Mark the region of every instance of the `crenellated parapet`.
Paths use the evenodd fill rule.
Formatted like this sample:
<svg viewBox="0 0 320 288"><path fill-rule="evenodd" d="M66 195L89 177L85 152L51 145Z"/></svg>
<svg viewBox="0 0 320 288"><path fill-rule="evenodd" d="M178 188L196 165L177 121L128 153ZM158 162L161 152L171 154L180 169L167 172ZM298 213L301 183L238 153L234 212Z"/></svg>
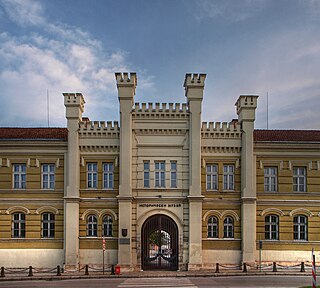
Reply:
<svg viewBox="0 0 320 288"><path fill-rule="evenodd" d="M158 118L164 119L162 118L187 118L189 117L188 108L186 103L135 103L135 104L132 110L132 114L133 118L143 118L143 119L147 118L151 119Z"/></svg>
<svg viewBox="0 0 320 288"><path fill-rule="evenodd" d="M93 137L114 138L119 138L120 136L120 128L117 120L113 122L111 121L104 122L106 121L81 121L79 124L79 135L83 137L88 137L92 136Z"/></svg>
<svg viewBox="0 0 320 288"><path fill-rule="evenodd" d="M202 122L201 133L202 138L241 138L241 127L239 123L235 121L231 121L233 122Z"/></svg>

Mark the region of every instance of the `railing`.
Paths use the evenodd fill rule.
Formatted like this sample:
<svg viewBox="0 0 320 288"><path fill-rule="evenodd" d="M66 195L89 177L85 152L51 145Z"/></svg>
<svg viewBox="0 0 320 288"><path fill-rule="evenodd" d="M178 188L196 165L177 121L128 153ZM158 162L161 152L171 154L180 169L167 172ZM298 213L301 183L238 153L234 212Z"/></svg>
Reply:
<svg viewBox="0 0 320 288"><path fill-rule="evenodd" d="M111 275L115 275L115 266L113 265L106 266L102 268L97 268L93 266L87 265L82 266L77 269L64 269L58 265L57 267L49 269L37 268L30 266L27 268L6 268L2 266L0 272L0 277L5 277L6 275L25 276L31 277L35 275L36 274L44 274L54 276L62 276L62 274L75 273L79 273L83 271L84 275L89 275L90 272L100 273L110 273Z"/></svg>
<svg viewBox="0 0 320 288"><path fill-rule="evenodd" d="M249 269L252 272L280 272L285 270L287 271L298 272L296 271L302 272L306 272L306 270L310 270L311 272L312 265L304 262L302 262L298 264L288 265L283 265L275 262L267 264L261 265L258 264L254 265L246 263L245 263L238 265L229 265L216 263L216 266L215 273L220 273L220 270L225 270L224 272L232 270L234 271L236 270L240 270L243 272L248 272ZM316 266L316 268L320 268L320 266Z"/></svg>

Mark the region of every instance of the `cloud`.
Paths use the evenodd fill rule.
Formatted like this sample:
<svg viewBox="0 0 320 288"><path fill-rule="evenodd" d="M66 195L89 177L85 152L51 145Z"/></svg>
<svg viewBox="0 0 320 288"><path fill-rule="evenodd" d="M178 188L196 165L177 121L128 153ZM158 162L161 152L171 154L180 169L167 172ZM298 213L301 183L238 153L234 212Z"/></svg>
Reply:
<svg viewBox="0 0 320 288"><path fill-rule="evenodd" d="M1 1L6 12L10 19L14 22L20 25L38 25L43 23L44 22L44 18L42 16L42 6L37 2L30 0L1 0Z"/></svg>
<svg viewBox="0 0 320 288"><path fill-rule="evenodd" d="M266 0L244 0L240 1L228 0L221 1L203 0L196 0L195 3L196 7L194 15L196 19L200 22L208 18L217 20L225 22L239 22L244 21L252 17L256 16L259 12L263 10L267 2Z"/></svg>
<svg viewBox="0 0 320 288"><path fill-rule="evenodd" d="M86 32L76 27L69 26L63 23L50 23L44 17L44 8L40 2L27 0L1 0L6 14L14 23L28 27L28 32L23 36L12 35L7 32L0 34L0 80L1 94L5 96L0 98L0 106L6 107L7 115L1 115L0 126L25 125L46 125L46 112L47 90L49 88L50 101L51 125L65 126L65 121L62 92L82 92L87 100L85 113L99 120L103 120L105 115L111 115L112 119L117 119L117 113L115 108L116 90L114 71L131 71L127 65L127 53L118 49L106 51L102 48L102 44ZM150 82L146 84L152 87L154 85ZM37 25L37 30L32 28Z"/></svg>

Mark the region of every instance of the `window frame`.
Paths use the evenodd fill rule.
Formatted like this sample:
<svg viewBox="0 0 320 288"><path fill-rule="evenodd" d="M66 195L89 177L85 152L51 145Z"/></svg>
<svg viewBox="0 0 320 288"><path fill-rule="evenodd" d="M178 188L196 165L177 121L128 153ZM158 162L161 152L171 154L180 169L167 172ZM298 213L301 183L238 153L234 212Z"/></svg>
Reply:
<svg viewBox="0 0 320 288"><path fill-rule="evenodd" d="M87 188L90 189L97 189L98 183L98 167L97 162L91 162L87 163ZM95 170L94 168L95 166Z"/></svg>
<svg viewBox="0 0 320 288"><path fill-rule="evenodd" d="M13 164L13 189L26 189L26 164L22 163L16 163L18 164ZM18 180L16 182L16 175L18 178ZM18 167L18 169L16 172L16 167ZM16 184L17 183L17 186Z"/></svg>
<svg viewBox="0 0 320 288"><path fill-rule="evenodd" d="M155 188L165 188L166 186L166 178L165 174L166 170L166 162L164 161L156 161L154 162L155 166L155 177L154 181L155 185Z"/></svg>
<svg viewBox="0 0 320 288"><path fill-rule="evenodd" d="M300 214L296 214L298 215L294 215L293 220L293 239L299 241L308 241L308 218L306 215ZM301 222L301 219L305 219L305 222ZM301 228L304 227L304 231L301 231ZM304 233L304 237L300 237L303 235Z"/></svg>
<svg viewBox="0 0 320 288"><path fill-rule="evenodd" d="M54 190L55 188L55 164L50 164L45 163L47 164L41 164L41 188L45 190ZM48 167L48 171L44 171L45 166L46 167ZM44 187L46 182L47 186L48 184L48 187ZM47 176L47 180L45 181L45 176ZM51 168L53 168L53 171L51 171ZM52 179L51 177L53 177L53 181Z"/></svg>
<svg viewBox="0 0 320 288"><path fill-rule="evenodd" d="M41 238L55 238L55 214L51 212L45 212L41 214ZM45 214L46 215L48 215L48 219L44 219ZM45 232L46 230L46 234ZM45 227L46 226L48 227Z"/></svg>
<svg viewBox="0 0 320 288"><path fill-rule="evenodd" d="M107 162L103 163L103 189L107 189L110 190L114 189L114 163L112 162Z"/></svg>
<svg viewBox="0 0 320 288"><path fill-rule="evenodd" d="M264 167L264 191L267 192L277 192L278 190L278 167L272 166L267 166L269 167ZM274 183L272 183L272 180L274 180ZM272 189L274 185L274 187L276 188ZM275 172L274 174L271 172Z"/></svg>
<svg viewBox="0 0 320 288"><path fill-rule="evenodd" d="M307 192L307 187L306 183L307 177L307 171L306 167L300 166L297 166L293 167L293 192ZM299 171L303 171L303 174L299 173ZM303 178L303 183L301 184L300 182ZM302 185L302 189L301 191L301 187Z"/></svg>
<svg viewBox="0 0 320 288"><path fill-rule="evenodd" d="M113 237L113 217L111 215L107 214L105 214L102 219L102 237ZM106 217L108 221L105 221Z"/></svg>
<svg viewBox="0 0 320 288"><path fill-rule="evenodd" d="M12 238L18 238L16 239L22 238L26 238L26 214L23 212L16 212L12 214L12 230L11 234ZM15 219L16 214L18 217L18 219ZM16 233L17 230L17 235Z"/></svg>
<svg viewBox="0 0 320 288"><path fill-rule="evenodd" d="M170 161L170 187L173 188L177 188L177 161ZM173 167L174 165L175 167L175 168Z"/></svg>
<svg viewBox="0 0 320 288"><path fill-rule="evenodd" d="M223 238L230 239L234 239L234 218L231 216L226 216L223 221Z"/></svg>
<svg viewBox="0 0 320 288"><path fill-rule="evenodd" d="M265 216L265 240L271 240L275 241L279 240L279 236L280 222L279 216L275 214L269 214ZM275 219L276 219L276 221L272 221ZM273 220L272 217L275 217ZM268 221L267 219L268 217ZM267 228L268 226L268 230Z"/></svg>
<svg viewBox="0 0 320 288"><path fill-rule="evenodd" d="M146 188L150 188L150 162L149 160L147 161L143 161L143 187Z"/></svg>
<svg viewBox="0 0 320 288"><path fill-rule="evenodd" d="M209 217L208 216L207 225L207 238L211 238L215 239L219 238L219 218L213 215Z"/></svg>
<svg viewBox="0 0 320 288"><path fill-rule="evenodd" d="M218 168L218 164L206 164L206 190L209 191L217 191L218 189L218 181L219 177Z"/></svg>
<svg viewBox="0 0 320 288"><path fill-rule="evenodd" d="M93 214L91 214L87 216L86 221L86 236L89 237L98 237L98 217L95 215ZM92 220L95 219L95 221Z"/></svg>
<svg viewBox="0 0 320 288"><path fill-rule="evenodd" d="M226 191L234 191L235 189L235 165L233 164L224 164L223 167L223 190ZM232 168L232 171L230 171L230 168Z"/></svg>

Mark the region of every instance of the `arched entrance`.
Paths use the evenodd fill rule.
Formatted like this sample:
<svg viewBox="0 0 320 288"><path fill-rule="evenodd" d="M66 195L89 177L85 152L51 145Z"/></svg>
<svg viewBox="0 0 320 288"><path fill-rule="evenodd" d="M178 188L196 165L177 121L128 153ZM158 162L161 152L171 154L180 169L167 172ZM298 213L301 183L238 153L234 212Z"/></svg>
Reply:
<svg viewBox="0 0 320 288"><path fill-rule="evenodd" d="M141 254L142 256L142 270L178 270L178 228L176 224L170 217L161 214L157 214L148 218L143 225L141 230L142 248Z"/></svg>

